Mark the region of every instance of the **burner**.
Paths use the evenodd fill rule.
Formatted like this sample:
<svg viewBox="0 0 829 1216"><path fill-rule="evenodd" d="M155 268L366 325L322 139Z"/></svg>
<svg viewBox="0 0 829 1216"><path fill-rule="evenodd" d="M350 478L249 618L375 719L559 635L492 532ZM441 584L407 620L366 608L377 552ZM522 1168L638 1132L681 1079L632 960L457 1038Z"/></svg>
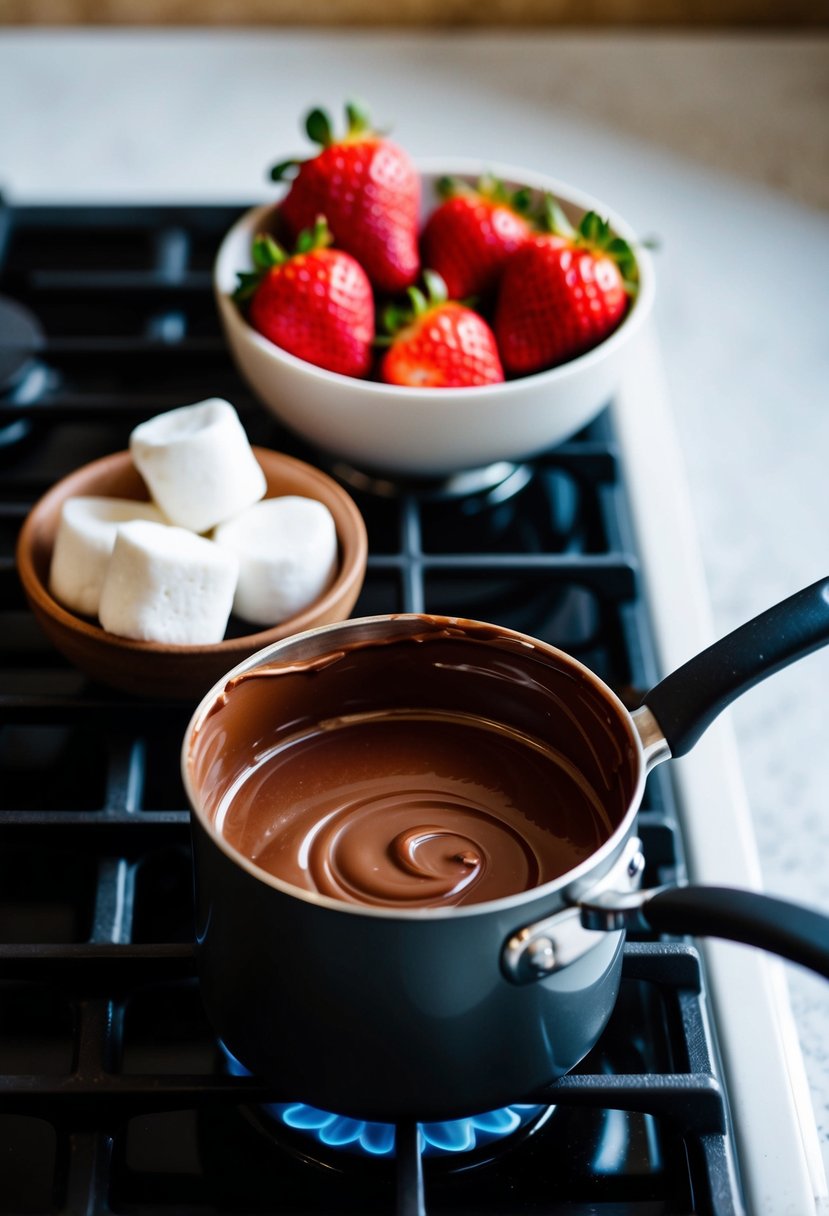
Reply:
<svg viewBox="0 0 829 1216"><path fill-rule="evenodd" d="M328 1112L301 1102L268 1104L260 1108L260 1114L278 1127L298 1133L320 1152L331 1149L367 1158L393 1158L395 1154L395 1124L361 1120ZM473 1152L479 1160L482 1151L505 1140L523 1129L534 1130L541 1126L553 1112L553 1106L516 1104L501 1109L454 1120L419 1124L421 1155L425 1158L453 1158ZM249 1071L220 1043L226 1067L233 1076L250 1076Z"/></svg>
<svg viewBox="0 0 829 1216"><path fill-rule="evenodd" d="M0 399L11 404L28 404L39 396L47 382L47 370L37 359L36 354L43 346L45 337L40 324L31 312L12 299L0 296ZM0 452L20 442L30 434L33 425L29 420L21 418L0 426Z"/></svg>
<svg viewBox="0 0 829 1216"><path fill-rule="evenodd" d="M266 1113L289 1128L302 1132L317 1140L321 1145L371 1157L393 1157L395 1153L395 1128L393 1124L363 1121L333 1114L302 1103L272 1104L264 1108ZM421 1153L424 1157L464 1154L479 1150L502 1140L530 1124L540 1126L540 1116L549 1116L553 1108L534 1105L514 1105L471 1117L419 1125Z"/></svg>
<svg viewBox="0 0 829 1216"><path fill-rule="evenodd" d="M17 389L29 370L36 352L42 347L44 335L39 323L29 311L12 299L0 296L0 394L11 394Z"/></svg>
<svg viewBox="0 0 829 1216"><path fill-rule="evenodd" d="M484 467L462 471L445 477L423 478L390 475L360 470L345 462L337 461L328 464L334 476L356 491L385 498L396 498L411 494L425 501L443 501L475 495L485 495L490 503L502 502L517 493L527 485L533 473L531 465L500 461Z"/></svg>

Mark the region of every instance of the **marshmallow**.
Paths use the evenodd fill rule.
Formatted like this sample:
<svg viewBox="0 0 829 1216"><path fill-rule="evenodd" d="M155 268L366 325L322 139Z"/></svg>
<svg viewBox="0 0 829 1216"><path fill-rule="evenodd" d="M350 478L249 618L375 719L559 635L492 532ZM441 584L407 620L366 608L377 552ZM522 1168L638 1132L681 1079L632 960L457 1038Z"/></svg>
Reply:
<svg viewBox="0 0 829 1216"><path fill-rule="evenodd" d="M335 575L338 559L337 535L333 518L327 507L317 500L295 496L283 496L257 503L216 529L213 537L219 548L233 552L239 559L239 575L233 611L244 620L261 625L277 624L303 610L324 592Z"/></svg>
<svg viewBox="0 0 829 1216"><path fill-rule="evenodd" d="M201 403L178 408L153 418L135 428L130 436L130 448L134 462L147 484L153 498L171 523L199 533L205 532L261 499L266 491L266 479L254 456L234 407L222 399L210 399Z"/></svg>
<svg viewBox="0 0 829 1216"><path fill-rule="evenodd" d="M233 554L184 529L143 521L132 521L119 528L100 597L99 615L102 626L110 632L132 639L187 645L211 644L222 640L231 610L239 565Z"/></svg>
<svg viewBox="0 0 829 1216"><path fill-rule="evenodd" d="M164 518L156 505L130 500L101 497L73 497L64 502L56 533L49 575L49 590L58 601L73 611L90 616L97 615L101 590L107 566L115 543L118 525L137 518L164 524Z"/></svg>

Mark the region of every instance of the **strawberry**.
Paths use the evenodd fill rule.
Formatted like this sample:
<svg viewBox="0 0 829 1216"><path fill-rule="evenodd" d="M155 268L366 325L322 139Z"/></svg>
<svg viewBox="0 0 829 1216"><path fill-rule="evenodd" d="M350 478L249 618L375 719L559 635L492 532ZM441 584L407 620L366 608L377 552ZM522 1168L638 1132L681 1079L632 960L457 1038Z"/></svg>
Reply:
<svg viewBox="0 0 829 1216"><path fill-rule="evenodd" d="M268 234L256 236L253 246L254 272L239 273L239 284L233 298L242 303L249 301L248 318L252 327L285 351L320 367L352 377L364 377L372 364L374 329L374 301L370 282L356 259L341 250L328 248L331 237L323 218L318 219L313 229L300 233L295 254L291 256Z"/></svg>
<svg viewBox="0 0 829 1216"><path fill-rule="evenodd" d="M414 387L457 388L503 382L504 375L493 333L483 318L469 308L457 302L448 300L445 285L436 273L424 271L428 295L413 287L408 289L411 310L391 308L386 312L386 324L393 334L390 345L380 364L380 379L386 383Z"/></svg>
<svg viewBox="0 0 829 1216"><path fill-rule="evenodd" d="M510 259L502 275L495 315L494 327L504 367L509 375L526 375L557 365L588 351L612 333L626 314L630 297L635 293L636 260L627 242L613 235L607 222L591 211L585 215L575 231L551 199L547 207L553 231L536 235Z"/></svg>
<svg viewBox="0 0 829 1216"><path fill-rule="evenodd" d="M370 129L367 113L351 102L346 107L348 129L344 139L334 140L329 117L321 110L313 110L306 118L306 132L323 149L315 156L303 162L292 160L275 165L270 174L278 182L295 173L290 189L278 208L280 218L293 235L313 224L318 214L326 215L336 245L353 255L363 266L374 287L381 292L395 293L413 284L419 273L418 231L420 195L420 179L405 150Z"/></svg>
<svg viewBox="0 0 829 1216"><path fill-rule="evenodd" d="M453 178L441 178L437 185L438 193L443 200L431 214L421 234L422 263L442 275L451 299L486 298L495 288L506 258L525 243L534 229L525 214L530 202L529 190L520 190L510 194L502 183L491 177L484 177L473 187Z"/></svg>

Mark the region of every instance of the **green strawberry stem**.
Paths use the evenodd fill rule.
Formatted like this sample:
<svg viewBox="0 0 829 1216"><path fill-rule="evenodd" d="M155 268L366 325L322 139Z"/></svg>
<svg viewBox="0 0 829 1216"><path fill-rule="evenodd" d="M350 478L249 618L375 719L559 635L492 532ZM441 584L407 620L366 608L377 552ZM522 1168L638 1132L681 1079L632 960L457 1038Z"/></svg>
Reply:
<svg viewBox="0 0 829 1216"><path fill-rule="evenodd" d="M431 310L447 302L448 292L443 277L431 269L424 269L422 275L426 291L414 286L407 288L409 307L398 304L391 304L384 309L380 322L390 337L379 336L376 340L378 346L388 345L398 333Z"/></svg>
<svg viewBox="0 0 829 1216"><path fill-rule="evenodd" d="M324 216L318 216L312 229L302 230L297 239L295 253L291 255L268 233L259 233L253 239L251 253L254 271L237 272L238 283L232 298L238 303L244 303L254 295L261 282L273 268L283 265L297 254L306 254L331 244L332 236L326 220Z"/></svg>
<svg viewBox="0 0 829 1216"><path fill-rule="evenodd" d="M305 129L310 140L324 148L330 146L334 140L334 133L330 118L326 111L316 108L306 114Z"/></svg>
<svg viewBox="0 0 829 1216"><path fill-rule="evenodd" d="M526 186L513 191L508 190L505 183L491 174L483 174L474 186L462 179L448 175L441 176L435 183L435 189L439 198L444 201L457 196L479 196L493 202L507 207L522 216L529 217L532 200L532 193Z"/></svg>
<svg viewBox="0 0 829 1216"><path fill-rule="evenodd" d="M280 181L289 180L295 176L295 173L303 162L298 157L280 162L272 167L269 174L272 181Z"/></svg>
<svg viewBox="0 0 829 1216"><path fill-rule="evenodd" d="M542 230L569 240L574 240L576 236L576 231L555 199L551 194L545 192L542 208L542 213L540 219Z"/></svg>
<svg viewBox="0 0 829 1216"><path fill-rule="evenodd" d="M571 242L575 247L606 254L616 263L621 273L626 292L632 296L638 289L638 267L633 249L627 241L613 233L609 221L592 210L585 213L576 229L572 225L555 199L549 194L545 194L542 219L544 230Z"/></svg>
<svg viewBox="0 0 829 1216"><path fill-rule="evenodd" d="M369 111L364 102L354 101L347 101L345 107L348 135L353 137L372 132Z"/></svg>
<svg viewBox="0 0 829 1216"><path fill-rule="evenodd" d="M485 174L479 179L477 189L480 194L491 201L508 207L520 215L528 216L532 201L532 191L526 187L521 187L511 192L502 180L498 179L492 174Z"/></svg>
<svg viewBox="0 0 829 1216"><path fill-rule="evenodd" d="M328 112L316 107L306 115L305 130L311 140L326 148L336 142L333 126ZM372 132L368 108L361 102L349 101L345 103L346 126L346 139L354 139Z"/></svg>
<svg viewBox="0 0 829 1216"><path fill-rule="evenodd" d="M270 234L259 234L254 237L252 248L252 259L255 267L262 271L266 271L275 266L281 265L288 260L288 254Z"/></svg>
<svg viewBox="0 0 829 1216"><path fill-rule="evenodd" d="M252 243L251 256L254 268L252 271L237 272L238 283L232 298L238 303L244 303L252 298L262 280L273 267L281 265L288 260L288 254L270 234L260 233L255 236Z"/></svg>
<svg viewBox="0 0 829 1216"><path fill-rule="evenodd" d="M430 269L424 269L422 275L426 289L425 294L415 287L409 287L408 293L413 305L415 316L421 316L427 311L448 301L448 292L445 281L439 273Z"/></svg>
<svg viewBox="0 0 829 1216"><path fill-rule="evenodd" d="M326 149L337 142L331 118L325 109L315 107L307 113L304 124L306 133L312 142ZM345 109L347 127L345 139L357 139L362 136L373 134L368 108L361 102L351 100L346 102ZM270 171L270 180L281 181L292 179L303 162L301 158L291 158L275 164Z"/></svg>
<svg viewBox="0 0 829 1216"><path fill-rule="evenodd" d="M333 238L325 216L317 215L313 229L301 230L296 243L296 253L308 253L320 248L326 247L332 244Z"/></svg>

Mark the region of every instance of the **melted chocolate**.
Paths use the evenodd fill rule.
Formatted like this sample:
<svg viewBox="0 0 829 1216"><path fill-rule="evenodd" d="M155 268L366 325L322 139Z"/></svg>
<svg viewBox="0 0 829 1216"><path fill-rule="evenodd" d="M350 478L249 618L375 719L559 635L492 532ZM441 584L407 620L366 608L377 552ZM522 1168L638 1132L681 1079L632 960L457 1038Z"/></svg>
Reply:
<svg viewBox="0 0 829 1216"><path fill-rule="evenodd" d="M533 888L565 874L599 847L625 815L634 778L631 743L599 684L580 669L527 647L492 627L452 625L425 617L422 633L341 647L322 657L255 668L230 683L200 726L191 744L190 765L207 813L232 848L264 870L294 886L356 904L408 908L485 902Z"/></svg>

